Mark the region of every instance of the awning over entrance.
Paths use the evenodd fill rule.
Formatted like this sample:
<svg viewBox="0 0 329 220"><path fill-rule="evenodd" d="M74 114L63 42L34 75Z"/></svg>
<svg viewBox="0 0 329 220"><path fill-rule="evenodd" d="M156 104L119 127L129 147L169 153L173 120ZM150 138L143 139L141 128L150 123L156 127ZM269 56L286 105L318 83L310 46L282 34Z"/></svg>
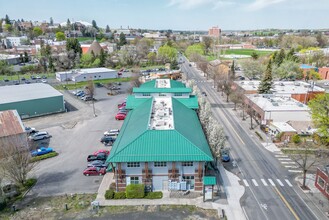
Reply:
<svg viewBox="0 0 329 220"><path fill-rule="evenodd" d="M204 176L203 181L204 186L216 185L216 177L214 176Z"/></svg>

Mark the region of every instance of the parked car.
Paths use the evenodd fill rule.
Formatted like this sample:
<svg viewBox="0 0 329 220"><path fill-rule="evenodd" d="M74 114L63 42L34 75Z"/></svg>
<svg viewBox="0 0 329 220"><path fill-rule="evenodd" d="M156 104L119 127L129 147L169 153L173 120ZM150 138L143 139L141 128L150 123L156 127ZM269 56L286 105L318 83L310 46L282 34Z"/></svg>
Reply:
<svg viewBox="0 0 329 220"><path fill-rule="evenodd" d="M25 127L25 129L26 133L30 134L34 134L34 133L38 132L35 128L31 127Z"/></svg>
<svg viewBox="0 0 329 220"><path fill-rule="evenodd" d="M126 102L121 102L123 103L118 104L118 109L122 107L125 107L126 106Z"/></svg>
<svg viewBox="0 0 329 220"><path fill-rule="evenodd" d="M126 109L120 109L118 112L118 114L123 114L127 115L128 114L128 110Z"/></svg>
<svg viewBox="0 0 329 220"><path fill-rule="evenodd" d="M21 81L25 81L26 79L23 77L21 77Z"/></svg>
<svg viewBox="0 0 329 220"><path fill-rule="evenodd" d="M37 74L36 79L40 79L42 78L38 75Z"/></svg>
<svg viewBox="0 0 329 220"><path fill-rule="evenodd" d="M32 75L29 77L33 80L35 80L37 78L33 75Z"/></svg>
<svg viewBox="0 0 329 220"><path fill-rule="evenodd" d="M79 97L83 95L85 95L84 91L80 91L81 92L77 92L75 95Z"/></svg>
<svg viewBox="0 0 329 220"><path fill-rule="evenodd" d="M329 82L325 82L324 85L325 86L329 86Z"/></svg>
<svg viewBox="0 0 329 220"><path fill-rule="evenodd" d="M106 153L101 153L103 152L99 153L96 155L88 155L87 160L88 162L98 160L106 160L107 158L107 157Z"/></svg>
<svg viewBox="0 0 329 220"><path fill-rule="evenodd" d="M117 115L115 117L116 120L124 120L126 118L126 114L122 113L117 113Z"/></svg>
<svg viewBox="0 0 329 220"><path fill-rule="evenodd" d="M29 80L25 80L25 84L30 84L31 82Z"/></svg>
<svg viewBox="0 0 329 220"><path fill-rule="evenodd" d="M230 161L230 157L228 151L226 150L222 150L221 153L221 158L223 162L229 162Z"/></svg>
<svg viewBox="0 0 329 220"><path fill-rule="evenodd" d="M86 168L83 172L83 173L85 176L98 175L105 175L106 173L106 168L102 167L104 168L96 167L90 167Z"/></svg>
<svg viewBox="0 0 329 220"><path fill-rule="evenodd" d="M47 80L46 79L42 79L41 82L43 83L47 83Z"/></svg>
<svg viewBox="0 0 329 220"><path fill-rule="evenodd" d="M76 95L78 93L83 91L81 90L75 90L71 92L73 93L72 94Z"/></svg>
<svg viewBox="0 0 329 220"><path fill-rule="evenodd" d="M100 141L102 143L106 145L112 145L113 143L116 139L111 136L103 136Z"/></svg>
<svg viewBox="0 0 329 220"><path fill-rule="evenodd" d="M82 95L81 100L86 101L90 101L94 99L88 95L84 95L86 96L83 96Z"/></svg>
<svg viewBox="0 0 329 220"><path fill-rule="evenodd" d="M44 79L47 79L47 76L44 75L40 78Z"/></svg>
<svg viewBox="0 0 329 220"><path fill-rule="evenodd" d="M14 86L15 85L19 85L21 83L18 81L13 81Z"/></svg>
<svg viewBox="0 0 329 220"><path fill-rule="evenodd" d="M36 150L31 152L31 155L34 156L38 156L50 153L51 152L53 152L53 149L49 147L48 148L42 147Z"/></svg>
<svg viewBox="0 0 329 220"><path fill-rule="evenodd" d="M4 82L9 82L9 79L5 78L4 77Z"/></svg>
<svg viewBox="0 0 329 220"><path fill-rule="evenodd" d="M100 153L104 153L108 156L110 153L110 151L108 150L101 150L103 149L96 151L92 154L96 156Z"/></svg>
<svg viewBox="0 0 329 220"><path fill-rule="evenodd" d="M104 161L100 160L94 160L96 161L91 161L90 164L89 162L87 166L90 167L99 167L103 168L103 167L107 168L109 164Z"/></svg>
<svg viewBox="0 0 329 220"><path fill-rule="evenodd" d="M32 135L29 136L29 139L32 140L36 141L39 140L46 139L51 137L51 135L49 135L49 133L45 131L40 131L42 132L37 132Z"/></svg>
<svg viewBox="0 0 329 220"><path fill-rule="evenodd" d="M120 130L118 129L112 129L104 132L104 136L117 136L119 134Z"/></svg>
<svg viewBox="0 0 329 220"><path fill-rule="evenodd" d="M206 92L202 92L203 97L204 96L207 96L207 93Z"/></svg>

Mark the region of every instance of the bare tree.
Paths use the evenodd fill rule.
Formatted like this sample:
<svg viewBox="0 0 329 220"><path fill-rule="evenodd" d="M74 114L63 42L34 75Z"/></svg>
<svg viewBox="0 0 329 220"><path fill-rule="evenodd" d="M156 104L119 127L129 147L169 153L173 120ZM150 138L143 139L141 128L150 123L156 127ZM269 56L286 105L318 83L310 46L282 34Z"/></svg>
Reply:
<svg viewBox="0 0 329 220"><path fill-rule="evenodd" d="M253 118L255 114L255 109L254 111L252 102L249 101L246 112L249 116L250 118L250 129L253 129Z"/></svg>
<svg viewBox="0 0 329 220"><path fill-rule="evenodd" d="M23 186L26 182L28 174L36 167L36 163L31 163L31 155L29 147L29 143L26 135L24 138L20 137L14 137L2 138L0 145L1 145L2 155L3 156L0 161L0 168L4 175L4 176L13 181L18 185Z"/></svg>
<svg viewBox="0 0 329 220"><path fill-rule="evenodd" d="M291 159L302 169L303 173L303 181L302 188L305 189L306 187L306 175L309 169L313 167L318 165L321 158L317 156L321 154L319 154L319 150L316 150L312 149L312 143L306 142L308 141L303 141L298 147L296 151L298 153L292 154L290 155Z"/></svg>
<svg viewBox="0 0 329 220"><path fill-rule="evenodd" d="M95 110L94 101L95 89L94 82L91 80L89 80L86 87L85 86L86 93L90 96L92 101L93 111L95 117L97 116Z"/></svg>
<svg viewBox="0 0 329 220"><path fill-rule="evenodd" d="M237 88L238 89L232 90L232 93L230 95L230 99L234 104L234 109L232 110L236 110L237 103L238 104L239 104L243 102L243 97L244 95L241 89Z"/></svg>

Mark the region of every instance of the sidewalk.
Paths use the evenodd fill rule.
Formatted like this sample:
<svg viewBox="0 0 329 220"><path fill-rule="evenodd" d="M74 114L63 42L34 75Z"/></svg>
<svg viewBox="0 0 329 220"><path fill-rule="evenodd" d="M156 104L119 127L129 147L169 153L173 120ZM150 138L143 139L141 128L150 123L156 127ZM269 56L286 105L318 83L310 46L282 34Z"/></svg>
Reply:
<svg viewBox="0 0 329 220"><path fill-rule="evenodd" d="M219 169L221 173L224 184L224 188L227 195L227 199L228 205L225 200L226 204L222 204L223 200L220 199L216 201L212 202L208 201L203 203L203 196L193 199L169 198L169 192L163 192L163 198L151 200L147 199L134 199L112 200L106 200L104 196L107 189L112 181L113 177L113 173L109 173L105 175L99 188L98 193L96 199L99 202L100 206L132 206L155 205L193 205L205 209L214 209L218 211L218 216L222 216L222 209L229 220L242 220L246 219L242 209L239 201L245 191L244 187L239 184L239 178L233 174L225 170L223 166L220 164Z"/></svg>

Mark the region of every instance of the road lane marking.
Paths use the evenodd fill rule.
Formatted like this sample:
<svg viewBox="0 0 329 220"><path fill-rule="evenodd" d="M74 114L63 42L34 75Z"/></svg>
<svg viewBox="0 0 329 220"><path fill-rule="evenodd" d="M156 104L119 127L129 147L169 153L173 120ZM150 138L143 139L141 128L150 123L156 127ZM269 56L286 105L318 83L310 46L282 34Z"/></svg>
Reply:
<svg viewBox="0 0 329 220"><path fill-rule="evenodd" d="M276 154L275 157L289 157L286 155Z"/></svg>
<svg viewBox="0 0 329 220"><path fill-rule="evenodd" d="M289 165L288 167L287 165L283 167L290 168L299 168L299 166L293 166Z"/></svg>
<svg viewBox="0 0 329 220"><path fill-rule="evenodd" d="M274 182L273 183L272 179L268 179L268 180L272 186L276 186Z"/></svg>
<svg viewBox="0 0 329 220"><path fill-rule="evenodd" d="M284 186L284 185L281 181L280 179L276 179L280 186Z"/></svg>
<svg viewBox="0 0 329 220"><path fill-rule="evenodd" d="M243 181L245 185L245 186L249 187L249 185L246 179L243 179Z"/></svg>
<svg viewBox="0 0 329 220"><path fill-rule="evenodd" d="M258 186L258 184L256 180L254 179L252 179L253 184L256 186Z"/></svg>
<svg viewBox="0 0 329 220"><path fill-rule="evenodd" d="M289 180L285 179L286 183L291 187L293 186L290 182Z"/></svg>
<svg viewBox="0 0 329 220"><path fill-rule="evenodd" d="M296 220L300 220L296 213L295 212L285 198L276 187L274 188L281 199L287 207L291 212L295 218Z"/></svg>
<svg viewBox="0 0 329 220"><path fill-rule="evenodd" d="M263 179L261 179L261 180L263 184L263 185L268 186L267 182Z"/></svg>
<svg viewBox="0 0 329 220"><path fill-rule="evenodd" d="M291 162L285 161L280 162L283 164L295 164L297 162L289 161Z"/></svg>
<svg viewBox="0 0 329 220"><path fill-rule="evenodd" d="M292 159L288 158L278 158L279 161L290 161Z"/></svg>
<svg viewBox="0 0 329 220"><path fill-rule="evenodd" d="M302 173L302 170L288 170L288 172L297 173Z"/></svg>

